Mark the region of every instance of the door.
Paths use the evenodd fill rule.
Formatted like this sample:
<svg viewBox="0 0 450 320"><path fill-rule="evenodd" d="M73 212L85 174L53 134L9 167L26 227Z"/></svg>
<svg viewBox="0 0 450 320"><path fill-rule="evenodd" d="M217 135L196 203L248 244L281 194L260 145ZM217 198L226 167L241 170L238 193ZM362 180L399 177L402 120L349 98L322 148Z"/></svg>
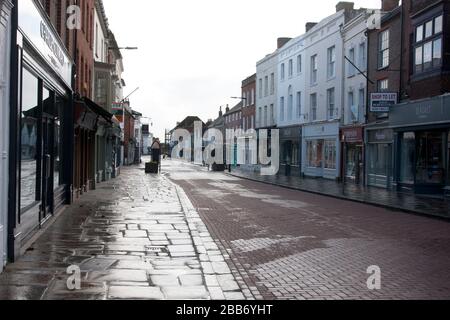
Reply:
<svg viewBox="0 0 450 320"><path fill-rule="evenodd" d="M41 224L45 222L53 212L53 168L54 156L53 152L54 148L54 121L53 117L44 115L42 125L42 134L43 138L42 143L42 191L41 200L42 198L41 212Z"/></svg>

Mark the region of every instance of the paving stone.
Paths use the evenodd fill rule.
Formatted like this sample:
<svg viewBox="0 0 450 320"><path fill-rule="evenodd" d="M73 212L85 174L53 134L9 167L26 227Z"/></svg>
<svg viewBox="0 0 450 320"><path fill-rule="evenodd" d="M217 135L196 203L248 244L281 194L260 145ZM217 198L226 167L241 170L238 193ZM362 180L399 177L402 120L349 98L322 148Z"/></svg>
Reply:
<svg viewBox="0 0 450 320"><path fill-rule="evenodd" d="M142 270L110 270L106 272L100 272L96 271L90 272L88 274L87 280L92 282L119 281L144 282L148 280L146 271Z"/></svg>
<svg viewBox="0 0 450 320"><path fill-rule="evenodd" d="M132 238L147 238L148 236L146 231L142 230L126 230L124 234L125 237Z"/></svg>
<svg viewBox="0 0 450 320"><path fill-rule="evenodd" d="M225 296L221 288L219 287L209 287L208 285L208 292L209 290L211 300L225 300Z"/></svg>
<svg viewBox="0 0 450 320"><path fill-rule="evenodd" d="M161 288L166 298L170 300L190 300L209 299L209 294L204 286L195 286L191 287L167 287Z"/></svg>
<svg viewBox="0 0 450 320"><path fill-rule="evenodd" d="M132 286L111 286L108 291L108 298L114 300L122 299L127 300L160 300L165 299L159 287L154 287Z"/></svg>
<svg viewBox="0 0 450 320"><path fill-rule="evenodd" d="M200 275L181 275L179 278L182 286L201 286L204 284L203 277Z"/></svg>
<svg viewBox="0 0 450 320"><path fill-rule="evenodd" d="M231 272L226 262L211 262L212 267L215 273L220 274L230 274Z"/></svg>
<svg viewBox="0 0 450 320"><path fill-rule="evenodd" d="M153 285L161 287L174 286L178 286L181 284L180 283L177 276L165 275L151 275L150 278Z"/></svg>

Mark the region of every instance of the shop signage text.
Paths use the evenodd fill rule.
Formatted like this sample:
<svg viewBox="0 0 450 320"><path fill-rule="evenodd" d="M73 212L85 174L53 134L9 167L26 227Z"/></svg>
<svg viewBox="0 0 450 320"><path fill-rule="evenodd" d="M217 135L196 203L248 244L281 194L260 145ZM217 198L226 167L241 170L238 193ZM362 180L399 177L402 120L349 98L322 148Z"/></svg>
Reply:
<svg viewBox="0 0 450 320"><path fill-rule="evenodd" d="M42 12L37 6L34 1L29 0L27 1L19 1L18 9L19 17L19 28L24 37L30 42L35 49L47 63L52 70L58 74L62 81L64 81L67 86L71 86L72 78L72 63L70 58L67 53L66 53L57 33L50 27L50 25L43 16Z"/></svg>
<svg viewBox="0 0 450 320"><path fill-rule="evenodd" d="M370 105L370 111L378 113L378 112L382 113L389 112L392 106L394 106L398 101L398 94L396 93L373 93L371 94Z"/></svg>

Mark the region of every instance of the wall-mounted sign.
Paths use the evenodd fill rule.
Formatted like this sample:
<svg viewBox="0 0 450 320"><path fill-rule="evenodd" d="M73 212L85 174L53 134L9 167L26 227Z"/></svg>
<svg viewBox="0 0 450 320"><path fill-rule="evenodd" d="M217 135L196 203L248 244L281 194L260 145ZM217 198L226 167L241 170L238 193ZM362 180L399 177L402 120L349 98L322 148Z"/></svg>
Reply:
<svg viewBox="0 0 450 320"><path fill-rule="evenodd" d="M72 62L65 49L58 35L47 21L42 15L42 13L33 0L18 1L19 29L23 35L48 64L60 77L64 81L66 85L71 86L72 78Z"/></svg>
<svg viewBox="0 0 450 320"><path fill-rule="evenodd" d="M370 103L370 111L376 113L385 113L390 111L391 107L397 104L398 102L398 94L396 93L373 93L371 94Z"/></svg>

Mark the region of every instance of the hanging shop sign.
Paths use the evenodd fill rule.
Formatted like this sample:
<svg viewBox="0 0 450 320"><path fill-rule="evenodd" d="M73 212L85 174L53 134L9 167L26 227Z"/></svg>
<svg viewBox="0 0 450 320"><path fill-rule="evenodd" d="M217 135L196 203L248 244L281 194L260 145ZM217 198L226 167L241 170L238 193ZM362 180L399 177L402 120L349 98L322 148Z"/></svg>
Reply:
<svg viewBox="0 0 450 320"><path fill-rule="evenodd" d="M53 28L43 15L34 0L28 0L26 1L19 1L18 6L19 28L24 37L27 39L34 48L48 64L52 70L56 72L69 88L71 86L72 74L72 62L60 40L59 35L55 32Z"/></svg>
<svg viewBox="0 0 450 320"><path fill-rule="evenodd" d="M396 105L398 101L398 94L396 93L373 93L371 94L370 105L370 111L376 113L385 113L390 111L392 106Z"/></svg>

